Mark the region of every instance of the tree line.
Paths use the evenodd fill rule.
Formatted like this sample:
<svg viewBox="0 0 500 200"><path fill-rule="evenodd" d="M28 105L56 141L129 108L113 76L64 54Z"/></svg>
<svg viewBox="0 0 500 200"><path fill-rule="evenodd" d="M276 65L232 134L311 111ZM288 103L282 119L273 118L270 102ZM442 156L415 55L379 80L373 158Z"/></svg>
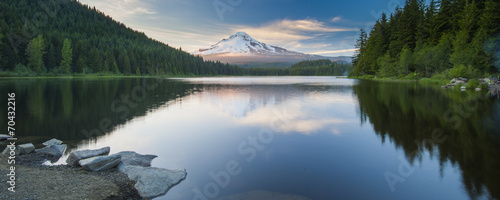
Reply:
<svg viewBox="0 0 500 200"><path fill-rule="evenodd" d="M345 76L349 74L353 70L353 66L349 63L339 62L335 62L328 59L323 59L319 60L312 60L302 61L291 66L290 71L290 75L312 75L319 76L323 75L334 76Z"/></svg>
<svg viewBox="0 0 500 200"><path fill-rule="evenodd" d="M404 7L398 8L388 16L384 13L377 21L369 33L362 29L359 37L355 43L358 50L353 58L354 71L350 75L357 76L371 75L379 77L428 77L447 78L454 76L475 77L498 72L500 65L498 52L500 47L500 2L496 0L432 0L428 5L422 0L406 0Z"/></svg>

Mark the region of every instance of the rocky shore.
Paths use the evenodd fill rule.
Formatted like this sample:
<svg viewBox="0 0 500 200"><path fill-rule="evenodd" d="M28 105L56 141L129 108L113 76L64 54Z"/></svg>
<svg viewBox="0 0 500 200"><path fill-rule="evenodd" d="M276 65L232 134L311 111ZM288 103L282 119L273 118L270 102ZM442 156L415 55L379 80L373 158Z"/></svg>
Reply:
<svg viewBox="0 0 500 200"><path fill-rule="evenodd" d="M493 84L489 84L492 82L489 78L481 79L469 79L461 77L459 78L454 78L447 84L440 87L445 88L453 88L457 87L459 89L464 90L469 89L473 89L477 91L480 91L484 89L489 89L490 91Z"/></svg>
<svg viewBox="0 0 500 200"><path fill-rule="evenodd" d="M67 165L57 165L49 166L42 164L48 161L55 162L63 155L66 148L60 140L53 139L44 143L44 148L35 150L33 144L25 144L19 145L13 150L12 146L7 146L0 156L0 174L4 174L0 179L0 199L150 199L164 195L172 187L184 180L187 174L185 170L173 170L151 167L152 160L158 156L152 155L143 155L130 151L120 152L109 156L110 148L108 147L93 150L73 151L66 161ZM4 175L10 173L15 171L15 193L8 190L10 186L7 182L13 178ZM9 163L10 152L15 153L15 164Z"/></svg>

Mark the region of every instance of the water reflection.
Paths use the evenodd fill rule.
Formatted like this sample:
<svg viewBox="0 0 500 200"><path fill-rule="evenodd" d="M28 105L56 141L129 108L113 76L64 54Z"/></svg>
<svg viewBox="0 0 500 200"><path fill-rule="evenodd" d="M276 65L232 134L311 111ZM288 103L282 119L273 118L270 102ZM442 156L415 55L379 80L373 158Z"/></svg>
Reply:
<svg viewBox="0 0 500 200"><path fill-rule="evenodd" d="M197 95L198 100L206 106L210 106L223 112L234 119L235 123L245 126L251 126L270 127L274 128L276 132L285 133L296 133L309 134L317 132L324 129L330 129L333 134L340 134L340 131L334 127L340 124L357 123L357 121L347 119L346 114L351 111L339 109L346 106L354 107L356 101L353 97L351 91L347 89L346 85L305 86L287 85L281 85L288 82L281 80L279 85L205 85L201 87L203 92ZM325 105L335 105L335 109L329 108ZM348 82L345 84L352 84Z"/></svg>
<svg viewBox="0 0 500 200"><path fill-rule="evenodd" d="M32 142L37 144L53 137L58 138L70 143L97 137L113 130L117 127L136 117L143 116L149 112L162 106L167 102L178 99L195 91L194 85L186 85L178 82L161 79L120 79L116 78L106 79L89 79L22 79L18 80L10 79L0 81L0 90L4 95L11 91L16 93L16 123L19 127L16 132L21 142ZM0 109L0 115L6 116L6 106ZM0 127L6 127L6 120L0 120ZM6 98L0 98L0 103L6 105ZM150 89L145 87L156 86Z"/></svg>
<svg viewBox="0 0 500 200"><path fill-rule="evenodd" d="M371 123L383 142L389 140L398 147L403 149L408 160L412 163L423 158L423 152L429 152L431 156L439 161L441 168L441 172L448 161L462 170L462 181L470 198L475 199L481 196L500 199L500 150L498 101L488 98L489 94L473 92L466 93L419 86L415 84L376 83L365 81L353 87L359 100L361 121Z"/></svg>
<svg viewBox="0 0 500 200"><path fill-rule="evenodd" d="M128 150L160 156L153 161L153 166L176 169L187 168L188 178L160 199L193 199L195 188L203 193L207 184L214 182L209 173L224 170L228 161L237 161L242 169L242 173L232 177L227 187L220 187L215 199L451 199L499 198L500 178L500 147L498 125L500 121L500 104L477 93L456 92L413 84L368 82L326 77L277 77L255 78L240 77L236 78L193 78L169 80L163 79L33 79L0 81L0 90L4 93L16 91L18 133L21 140L37 143L55 137L69 143L74 141L69 150L96 148L110 146L112 153ZM384 176L385 171L398 172L399 165L407 163L415 168L412 175L404 178L406 182L398 183L395 192L391 191ZM248 161L250 154L242 153L237 148L246 141L245 148L250 149L249 138L256 137L261 130L268 130L273 134L272 141L260 144L263 148L255 149L255 159ZM90 136L83 134L83 130L92 131ZM6 108L1 108L0 114L5 116ZM6 120L0 120L0 126L5 127ZM0 103L5 103L6 98L0 98Z"/></svg>

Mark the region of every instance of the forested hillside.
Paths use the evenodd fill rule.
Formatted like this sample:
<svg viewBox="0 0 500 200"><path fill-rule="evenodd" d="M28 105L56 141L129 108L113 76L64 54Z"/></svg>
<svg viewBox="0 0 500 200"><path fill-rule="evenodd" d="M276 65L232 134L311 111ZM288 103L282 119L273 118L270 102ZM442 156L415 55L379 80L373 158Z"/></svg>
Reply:
<svg viewBox="0 0 500 200"><path fill-rule="evenodd" d="M325 75L342 76L346 75L352 71L352 64L340 62L333 62L328 59L321 59L323 60L302 61L291 66L290 71L290 75Z"/></svg>
<svg viewBox="0 0 500 200"><path fill-rule="evenodd" d="M0 5L0 71L9 70L21 75L37 74L60 74L79 73L83 74L94 73L153 75L208 75L231 74L243 74L242 70L235 66L212 62L206 62L201 58L173 48L160 42L148 38L145 34L133 30L107 16L94 8L83 5L76 1L62 0L47 0L41 1L19 0L1 0Z"/></svg>
<svg viewBox="0 0 500 200"><path fill-rule="evenodd" d="M383 14L368 34L363 29L357 41L356 46L359 50L353 58L354 69L351 75L355 76L372 75L379 77L429 77L448 78L454 76L474 77L497 73L500 67L499 59L500 41L500 1L496 0L432 0L429 5L420 0L406 0L405 7L396 9L390 16Z"/></svg>

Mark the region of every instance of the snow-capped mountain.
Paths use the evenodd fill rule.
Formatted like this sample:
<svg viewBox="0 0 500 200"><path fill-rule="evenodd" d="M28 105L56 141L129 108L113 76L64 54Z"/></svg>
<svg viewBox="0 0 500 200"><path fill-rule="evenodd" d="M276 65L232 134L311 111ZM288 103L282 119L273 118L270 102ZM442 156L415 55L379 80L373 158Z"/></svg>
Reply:
<svg viewBox="0 0 500 200"><path fill-rule="evenodd" d="M286 49L270 45L260 42L256 40L244 32L238 32L226 39L224 39L213 45L209 48L205 49L201 49L192 53L195 55L205 55L228 54L235 53L261 55L302 55L301 53L293 52L286 50Z"/></svg>
<svg viewBox="0 0 500 200"><path fill-rule="evenodd" d="M279 47L263 43L253 38L244 32L238 32L226 39L224 39L213 45L209 48L203 49L194 52L191 54L201 56L206 60L220 61L232 64L242 64L247 65L253 63L284 63L293 64L305 60L331 59L335 61L335 58L326 57L315 55L301 53L292 51Z"/></svg>

